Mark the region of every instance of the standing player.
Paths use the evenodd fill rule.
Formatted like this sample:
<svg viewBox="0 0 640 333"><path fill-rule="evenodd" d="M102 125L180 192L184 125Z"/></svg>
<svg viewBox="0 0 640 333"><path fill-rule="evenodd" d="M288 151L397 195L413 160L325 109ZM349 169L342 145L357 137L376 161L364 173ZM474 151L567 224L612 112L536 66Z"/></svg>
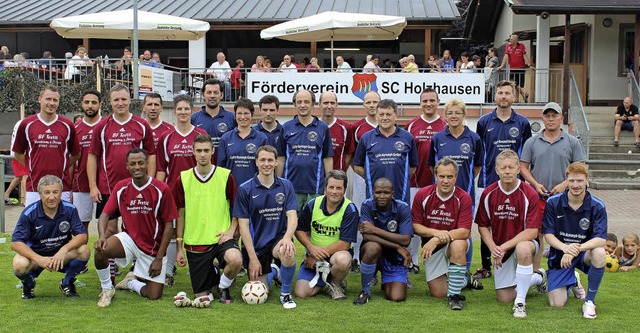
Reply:
<svg viewBox="0 0 640 333"><path fill-rule="evenodd" d="M371 283L377 269L381 272L382 286L385 298L395 302L400 302L406 299L408 276L408 271L407 267L411 261L410 253L406 248L410 242L413 232L410 207L404 202L394 198L393 184L389 179L379 178L374 182L373 191L373 198L366 200L362 206L359 229L363 236L363 242L361 248L361 277L362 291L354 301L354 305L363 305L369 302Z"/></svg>
<svg viewBox="0 0 640 333"><path fill-rule="evenodd" d="M165 277L165 252L171 238L173 219L177 218L176 206L172 195L167 185L148 175L148 156L145 151L139 148L133 148L126 155L127 168L132 177L118 182L106 204L98 222L99 239L94 244L94 257L95 265L102 289L98 303L98 307L108 307L116 292L110 277L108 258L115 258L118 264L124 267L136 260L135 268L120 282L115 287L124 290L131 290L151 300L158 300L162 295ZM122 219L122 232L116 233L112 231L116 229L115 222L120 215Z"/></svg>
<svg viewBox="0 0 640 333"><path fill-rule="evenodd" d="M62 191L62 182L57 176L46 175L39 179L38 187L40 199L24 209L19 218L12 236L11 248L16 252L12 265L14 274L21 280L23 288L22 299L30 299L35 297L34 289L36 284L35 280L44 269L51 271L58 271L66 273L60 285L60 289L67 297L78 298L75 283L75 277L85 268L90 255L90 250L86 244L88 239L86 232L80 221L76 208L70 203L61 201Z"/></svg>
<svg viewBox="0 0 640 333"><path fill-rule="evenodd" d="M343 282L350 269L352 257L350 251L351 243L355 241L359 219L359 215L355 206L344 196L348 181L345 172L340 170L331 170L328 175L325 182L325 195L310 200L303 208L295 234L300 243L306 248L307 252L306 258L301 265L295 287L295 296L303 298L312 297L322 290L326 284L329 288L328 292L334 300L346 299L343 287Z"/></svg>
<svg viewBox="0 0 640 333"><path fill-rule="evenodd" d="M567 288L576 284L574 269L579 269L588 275L588 287L585 301L582 307L583 317L590 319L596 318L595 297L603 277L606 253L603 246L606 242L608 223L606 208L603 202L590 194L587 189L589 180L587 166L583 163L571 163L566 171L566 175L569 191L553 195L547 202L544 213L542 231L546 240L550 245L548 278L549 282L549 302L552 307L564 307L568 297Z"/></svg>
<svg viewBox="0 0 640 333"><path fill-rule="evenodd" d="M209 79L204 82L201 91L205 104L202 110L195 112L191 117L191 123L196 126L206 131L212 138L215 150L217 150L221 136L226 132L231 130L237 126L234 114L223 107L220 103L224 89L224 83L215 79Z"/></svg>
<svg viewBox="0 0 640 333"><path fill-rule="evenodd" d="M272 280L279 276L282 283L280 295L280 301L285 309L295 308L296 304L291 295L291 287L295 272L295 246L293 242L294 233L297 227L297 203L293 186L291 182L275 175L278 160L277 150L273 147L267 145L259 148L256 154L256 163L260 172L250 180L239 186L236 200L233 210L233 217L238 218L239 227L243 245L242 253L243 259L243 265L247 268L250 281L262 280L270 289ZM279 267L272 263L275 259L281 262Z"/></svg>
<svg viewBox="0 0 640 333"><path fill-rule="evenodd" d="M92 216L94 205L89 193L90 189L87 174L87 162L90 146L95 128L100 119L100 111L102 107L101 94L97 91L92 89L84 92L81 98L81 107L84 117L79 122L75 123L75 129L80 149L80 155L75 172L73 184L73 205L77 208L80 219L84 225L88 236L88 225L93 218Z"/></svg>
<svg viewBox="0 0 640 333"><path fill-rule="evenodd" d="M373 130L363 135L358 145L354 160L354 171L365 179L367 187L367 198L373 198L373 182L378 179L384 177L392 182L394 190L394 198L409 204L410 200L410 188L409 179L415 172L418 162L418 156L414 139L409 133L396 125L397 105L393 100L386 99L379 102L377 106L376 118L379 125Z"/></svg>
<svg viewBox="0 0 640 333"><path fill-rule="evenodd" d="M189 95L183 94L174 97L174 105L177 122L176 127L164 133L160 137L157 147L157 171L156 178L164 182L172 187L181 172L188 169L193 168L196 164L193 154L193 146L194 138L200 134L206 134L205 131L192 125L190 122L193 106L192 98ZM170 287L174 285L174 273L177 251L177 244L175 238L174 234L167 250L165 286Z"/></svg>
<svg viewBox="0 0 640 333"><path fill-rule="evenodd" d="M255 160L255 154L258 148L264 145L268 144L268 138L264 134L251 127L251 123L254 112L254 106L252 101L241 97L234 105L235 118L238 125L236 128L223 134L218 148L216 165L226 168L230 170L237 184L241 184L250 179L258 172Z"/></svg>
<svg viewBox="0 0 640 333"><path fill-rule="evenodd" d="M155 145L157 146L159 140L163 133L167 132L173 129L172 125L160 119L160 115L163 111L162 100L161 96L157 93L149 93L145 95L142 104L142 109L145 115L145 119L152 129L152 133Z"/></svg>
<svg viewBox="0 0 640 333"><path fill-rule="evenodd" d="M540 250L540 245L537 237L541 226L540 222L537 196L534 189L528 184L518 178L520 162L517 153L509 149L504 149L496 158L496 165L495 169L499 177L499 181L487 186L481 196L476 221L481 236L491 252L495 269L495 281L496 295L499 302L514 302L512 315L516 318L523 318L527 316L525 307L527 291L531 285L537 285L540 292L546 291L546 275L544 269L538 269L534 275L533 258Z"/></svg>
<svg viewBox="0 0 640 333"><path fill-rule="evenodd" d="M63 180L62 200L71 202L71 178L74 164L77 159L79 150L73 123L65 117L57 115L60 97L56 86L46 85L40 92L38 99L40 106L40 113L26 118L20 123L12 149L16 160L26 166L29 173L26 180L26 190L25 207L39 200L39 195L37 186L41 178L46 175L54 175Z"/></svg>
<svg viewBox="0 0 640 333"><path fill-rule="evenodd" d="M277 141L281 134L282 130L282 125L277 121L279 106L279 99L273 95L264 95L259 101L259 110L262 120L255 125L256 130L266 135L268 139L269 145L277 147Z"/></svg>
<svg viewBox="0 0 640 333"><path fill-rule="evenodd" d="M353 154L355 150L352 128L350 124L334 116L336 110L338 106L337 96L334 92L325 92L320 95L319 104L322 113L321 118L329 127L333 150L333 169L346 172L348 167L351 163L353 158Z"/></svg>
<svg viewBox="0 0 640 333"><path fill-rule="evenodd" d="M529 122L525 117L518 114L512 109L512 104L514 100L515 84L510 81L502 81L496 84L495 100L497 105L493 112L482 116L478 121L476 132L482 140L485 153L482 169L479 175L477 184L478 188L475 200L477 202L484 188L496 182L499 178L495 170L495 163L497 155L502 151L506 149L510 149L516 152L520 156L522 152L523 145L531 136L531 130ZM476 278L486 278L491 276L491 254L483 240L481 243L481 251L482 267L477 270L474 276Z"/></svg>
<svg viewBox="0 0 640 333"><path fill-rule="evenodd" d="M315 96L312 92L305 90L298 90L293 97L293 102L298 114L293 119L285 123L280 137L278 141L278 168L277 173L292 182L294 186L299 210L312 198L321 195L324 188L324 177L333 168L333 152L331 144L331 138L327 124L321 121L317 117L312 115L313 108L315 104Z"/></svg>
<svg viewBox="0 0 640 333"><path fill-rule="evenodd" d="M514 34L510 36L510 37L505 49L505 53L501 65L496 69L499 70L505 67L508 62L510 73L510 79L516 83L516 87L517 93L515 97L517 104L518 100L518 96L521 95L524 97L524 102L528 103L529 94L524 91L525 78L525 74L527 66L533 68L534 66L530 60L526 53L526 48L521 42L520 44L518 35Z"/></svg>
<svg viewBox="0 0 640 333"><path fill-rule="evenodd" d="M465 255L469 246L469 239L472 222L472 199L465 191L455 185L458 171L457 163L451 159L446 157L439 160L434 169L437 183L418 190L411 209L414 232L422 238L423 247L421 255L425 263L425 274L431 296L441 298L447 296L449 308L453 310L462 310L465 297L461 295L461 291L467 284L466 261Z"/></svg>
<svg viewBox="0 0 640 333"><path fill-rule="evenodd" d="M405 130L412 134L414 138L418 155L418 164L415 174L410 178L411 194L410 202L413 202L416 192L423 187L433 184L434 178L432 171L428 163L431 140L435 134L445 129L447 125L443 118L438 115L437 110L440 102L436 91L430 87L424 89L420 95L420 104L423 114L413 119L406 124ZM420 246L420 237L416 234L412 239L409 249L412 255L413 263L412 271L417 274L419 271L418 258L418 254Z"/></svg>
<svg viewBox="0 0 640 333"><path fill-rule="evenodd" d="M231 218L231 209L235 200L236 184L230 170L212 164L211 159L214 153L211 138L205 134L200 134L193 141L193 154L198 162L196 167L180 172L173 191L179 212L176 232L178 244L177 261L181 267L185 265L185 256L182 249L183 241L190 270L190 276L195 298L192 304L195 307L208 307L213 298L211 291L213 287L218 287L220 303L230 304L232 300L229 289L242 265L241 253L234 237L237 227L237 220ZM216 258L223 272L220 276L214 263ZM182 306L188 306L191 302L187 300L182 302Z"/></svg>

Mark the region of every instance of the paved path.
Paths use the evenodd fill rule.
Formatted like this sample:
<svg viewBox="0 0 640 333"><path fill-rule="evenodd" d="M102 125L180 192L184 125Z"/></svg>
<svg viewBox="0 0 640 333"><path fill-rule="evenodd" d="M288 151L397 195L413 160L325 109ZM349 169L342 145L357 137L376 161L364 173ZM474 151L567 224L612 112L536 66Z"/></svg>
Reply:
<svg viewBox="0 0 640 333"><path fill-rule="evenodd" d="M609 222L609 232L613 232L617 235L619 240L626 234L633 232L640 233L640 190L590 190L591 193L603 201L607 207ZM19 206L7 206L5 214L5 228L7 234L11 234L23 207ZM96 223L91 223L89 232L93 235L97 235ZM474 226L472 234L474 239L479 239L479 234ZM5 241L10 242L10 238Z"/></svg>

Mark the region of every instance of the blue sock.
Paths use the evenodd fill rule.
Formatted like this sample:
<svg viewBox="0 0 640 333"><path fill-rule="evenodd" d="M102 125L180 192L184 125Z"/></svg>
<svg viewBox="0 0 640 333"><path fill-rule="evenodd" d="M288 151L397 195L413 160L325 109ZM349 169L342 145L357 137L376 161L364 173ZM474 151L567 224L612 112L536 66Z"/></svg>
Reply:
<svg viewBox="0 0 640 333"><path fill-rule="evenodd" d="M26 286L31 287L35 285L35 281L31 272L28 272L22 275L13 274Z"/></svg>
<svg viewBox="0 0 640 333"><path fill-rule="evenodd" d="M283 265L282 263L280 267L281 275L281 279L282 285L281 290L281 294L290 294L291 292L291 287L295 273L296 266L295 263L293 265L288 267Z"/></svg>
<svg viewBox="0 0 640 333"><path fill-rule="evenodd" d="M63 280L62 281L63 284L68 285L85 267L88 261L88 260L73 259L69 262L66 274Z"/></svg>
<svg viewBox="0 0 640 333"><path fill-rule="evenodd" d="M467 271L470 271L471 264L472 260L473 252L473 242L471 237L467 240L469 240L469 245L468 249L466 253L466 258L467 262L466 267Z"/></svg>
<svg viewBox="0 0 640 333"><path fill-rule="evenodd" d="M277 275L277 271L276 269L272 267L270 272L267 275L267 285L270 290L271 286L273 280Z"/></svg>
<svg viewBox="0 0 640 333"><path fill-rule="evenodd" d="M370 294L371 280L372 280L376 270L377 265L375 264L369 264L361 263L361 277L362 291L364 291Z"/></svg>
<svg viewBox="0 0 640 333"><path fill-rule="evenodd" d="M602 279L604 275L604 267L598 268L591 266L588 273L588 285L586 297L585 301L590 301L595 303L595 297L600 285Z"/></svg>

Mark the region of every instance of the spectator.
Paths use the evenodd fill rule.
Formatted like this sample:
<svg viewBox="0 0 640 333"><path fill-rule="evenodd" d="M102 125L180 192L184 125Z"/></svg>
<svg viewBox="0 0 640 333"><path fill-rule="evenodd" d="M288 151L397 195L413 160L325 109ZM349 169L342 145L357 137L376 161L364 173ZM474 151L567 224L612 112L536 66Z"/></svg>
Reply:
<svg viewBox="0 0 640 333"><path fill-rule="evenodd" d="M527 55L525 46L519 42L518 35L510 35L509 42L506 46L505 51L501 65L497 69L499 70L506 67L507 61L510 69L510 80L515 81L518 93L516 96L516 103L518 103L518 98L520 94L524 97L524 102L527 103L528 101L529 94L523 90L525 82L525 73L527 65L532 68L534 68L534 66Z"/></svg>
<svg viewBox="0 0 640 333"><path fill-rule="evenodd" d="M158 64L154 59L153 61L151 53L149 50L145 50L141 56L140 54L140 66L146 66L150 67L159 68Z"/></svg>
<svg viewBox="0 0 640 333"><path fill-rule="evenodd" d="M318 72L322 72L321 68L318 63L318 59L316 57L312 57L309 64L306 67L306 72L309 73L313 72L317 73Z"/></svg>
<svg viewBox="0 0 640 333"><path fill-rule="evenodd" d="M264 57L264 64L265 72L275 72L276 70L272 67L272 63L270 58L266 57Z"/></svg>
<svg viewBox="0 0 640 333"><path fill-rule="evenodd" d="M631 97L627 97L623 100L623 104L618 106L616 113L614 116L615 121L614 134L614 146L619 146L619 137L621 130L633 131L635 139L635 143L636 147L640 147L640 117L638 107L632 103Z"/></svg>
<svg viewBox="0 0 640 333"><path fill-rule="evenodd" d="M459 63L458 68L460 73L473 73L473 68L474 70L475 66L473 62L469 60L469 56L467 52L463 52L461 55L461 60Z"/></svg>
<svg viewBox="0 0 640 333"><path fill-rule="evenodd" d="M51 52L49 51L45 51L43 54L42 58L38 60L38 66L41 68L47 69L51 69L52 65L52 63L51 59L53 58Z"/></svg>
<svg viewBox="0 0 640 333"><path fill-rule="evenodd" d="M498 67L499 63L499 59L497 55L497 49L493 47L491 49L490 47L488 54L485 58L486 67L493 68L494 68Z"/></svg>
<svg viewBox="0 0 640 333"><path fill-rule="evenodd" d="M65 79L73 79L74 82L79 82L83 77L87 75L88 67L93 66L93 62L88 59L84 59L85 55L85 48L81 46L76 50L76 54L68 62L67 67L65 73Z"/></svg>
<svg viewBox="0 0 640 333"><path fill-rule="evenodd" d="M153 52L152 55L152 60L155 61L158 66L158 68L164 68L164 64L161 63L161 61L160 56L158 52Z"/></svg>
<svg viewBox="0 0 640 333"><path fill-rule="evenodd" d="M244 96L245 76L244 68L244 63L242 59L236 59L236 65L232 71L231 77L231 81L232 95L234 100L238 100L240 97Z"/></svg>
<svg viewBox="0 0 640 333"><path fill-rule="evenodd" d="M345 73L352 73L352 70L350 65L346 62L342 56L337 56L336 59L337 68L336 66L336 72Z"/></svg>
<svg viewBox="0 0 640 333"><path fill-rule="evenodd" d="M293 73L297 72L297 67L293 62L293 56L287 55L283 56L283 61L280 65L278 71L281 72L286 72Z"/></svg>
<svg viewBox="0 0 640 333"><path fill-rule="evenodd" d="M256 58L256 62L252 65L251 70L251 72L267 72L269 71L265 65L265 59L262 55L258 55Z"/></svg>
<svg viewBox="0 0 640 333"><path fill-rule="evenodd" d="M123 51L123 55L121 56L122 60L116 62L116 67L120 72L120 79L127 80L131 79L132 67L132 52L130 47L126 46Z"/></svg>
<svg viewBox="0 0 640 333"><path fill-rule="evenodd" d="M455 63L453 59L449 50L445 50L443 53L443 57L442 58L439 62L439 67L440 67L442 71L451 72L452 72L455 67Z"/></svg>
<svg viewBox="0 0 640 333"><path fill-rule="evenodd" d="M9 48L5 45L4 44L1 48L0 46L0 51L2 51L3 52L5 56L10 54Z"/></svg>
<svg viewBox="0 0 640 333"><path fill-rule="evenodd" d="M425 68L425 72L435 73L436 72L440 72L439 63L435 58L435 56L431 55L433 56L430 56L426 66Z"/></svg>
<svg viewBox="0 0 640 333"><path fill-rule="evenodd" d="M378 65L380 57L378 54L375 54L371 56L371 60L367 62L368 63L364 66L363 71L365 73L370 73L381 72L381 70L379 66Z"/></svg>
<svg viewBox="0 0 640 333"><path fill-rule="evenodd" d="M213 63L207 71L209 73L213 73L214 78L223 83L225 88L224 90L225 96L225 100L230 100L231 88L230 78L231 74L231 68L229 64L226 60L226 55L222 52L218 52L217 56L217 61Z"/></svg>

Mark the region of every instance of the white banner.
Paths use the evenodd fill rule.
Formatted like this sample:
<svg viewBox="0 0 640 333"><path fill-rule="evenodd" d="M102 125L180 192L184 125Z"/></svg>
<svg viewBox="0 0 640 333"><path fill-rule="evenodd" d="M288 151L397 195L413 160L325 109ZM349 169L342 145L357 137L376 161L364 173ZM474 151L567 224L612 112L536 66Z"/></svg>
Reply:
<svg viewBox="0 0 640 333"><path fill-rule="evenodd" d="M291 103L292 96L297 91L303 89L309 90L315 93L317 101L323 91L333 91L338 97L339 103L362 103L365 94L371 91L376 91L380 94L382 99L393 99L396 103L411 104L419 104L419 94L424 88L433 87L438 93L442 104L453 98L460 98L468 104L480 104L485 102L485 82L483 73L334 73L247 73L246 89L248 98L256 102L263 96L269 94L277 96L282 103Z"/></svg>
<svg viewBox="0 0 640 333"><path fill-rule="evenodd" d="M145 66L138 66L139 97L142 99L147 93L154 92L160 94L164 102L165 101L172 101L174 93L173 90L173 72L171 71L153 67Z"/></svg>

